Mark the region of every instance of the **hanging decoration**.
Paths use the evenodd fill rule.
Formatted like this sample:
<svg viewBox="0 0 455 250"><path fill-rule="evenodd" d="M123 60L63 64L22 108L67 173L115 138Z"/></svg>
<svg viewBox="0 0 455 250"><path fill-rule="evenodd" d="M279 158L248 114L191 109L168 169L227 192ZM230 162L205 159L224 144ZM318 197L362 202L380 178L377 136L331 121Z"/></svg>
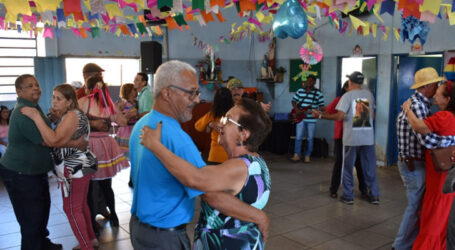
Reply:
<svg viewBox="0 0 455 250"><path fill-rule="evenodd" d="M301 47L300 52L300 56L302 60L303 61L307 64L314 65L321 61L323 57L323 52L321 46L317 43L313 41L312 40L308 34L307 42Z"/></svg>
<svg viewBox="0 0 455 250"><path fill-rule="evenodd" d="M447 79L447 80L454 81L455 81L455 57L451 57L448 62L444 69L444 73Z"/></svg>
<svg viewBox="0 0 455 250"><path fill-rule="evenodd" d="M299 1L295 0L287 0L284 4L280 6L276 15L273 22L273 30L275 34L278 38L284 39L289 36L292 38L297 39L304 35L308 27L308 21L307 16L304 10Z"/></svg>
<svg viewBox="0 0 455 250"><path fill-rule="evenodd" d="M415 17L413 16L409 16L407 17L403 17L401 20L402 24L401 25L401 31L400 33L401 39L404 43L407 39L412 45L416 40L418 38L419 38L422 45L424 45L428 36L430 29L428 22L421 21Z"/></svg>

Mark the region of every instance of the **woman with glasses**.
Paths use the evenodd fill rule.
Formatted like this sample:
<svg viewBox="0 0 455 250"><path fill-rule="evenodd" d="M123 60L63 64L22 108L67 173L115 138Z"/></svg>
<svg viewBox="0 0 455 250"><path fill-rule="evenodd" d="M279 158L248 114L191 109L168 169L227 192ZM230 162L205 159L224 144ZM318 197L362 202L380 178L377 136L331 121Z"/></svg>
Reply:
<svg viewBox="0 0 455 250"><path fill-rule="evenodd" d="M219 121L221 117L225 115L228 110L233 106L233 101L231 93L229 89L222 87L217 90L215 94L214 100L210 111L200 118L195 124L195 129L201 132L207 131L211 133L211 142L210 149L208 157L208 164L217 164L225 162L229 157L224 149L218 142L220 127Z"/></svg>
<svg viewBox="0 0 455 250"><path fill-rule="evenodd" d="M219 142L227 152L229 160L219 165L210 165L199 169L175 155L161 144L161 123L157 124L156 131L144 125L141 143L153 152L172 174L181 182L188 187L206 192L225 191L230 193L242 201L259 209L263 209L268 201L271 185L269 172L266 163L257 152L259 146L271 130L271 121L260 105L252 100L244 98L226 113L220 120L221 125ZM211 207L202 199L201 204L201 215L195 233L194 249L264 249L263 237L255 224L242 221L227 216Z"/></svg>

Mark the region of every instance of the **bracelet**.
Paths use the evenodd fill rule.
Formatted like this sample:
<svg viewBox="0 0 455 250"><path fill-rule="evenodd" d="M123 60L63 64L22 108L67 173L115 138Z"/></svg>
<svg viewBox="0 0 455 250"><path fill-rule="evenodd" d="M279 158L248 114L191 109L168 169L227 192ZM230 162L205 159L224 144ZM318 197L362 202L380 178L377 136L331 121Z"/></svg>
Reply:
<svg viewBox="0 0 455 250"><path fill-rule="evenodd" d="M322 113L320 113L318 119L322 119Z"/></svg>

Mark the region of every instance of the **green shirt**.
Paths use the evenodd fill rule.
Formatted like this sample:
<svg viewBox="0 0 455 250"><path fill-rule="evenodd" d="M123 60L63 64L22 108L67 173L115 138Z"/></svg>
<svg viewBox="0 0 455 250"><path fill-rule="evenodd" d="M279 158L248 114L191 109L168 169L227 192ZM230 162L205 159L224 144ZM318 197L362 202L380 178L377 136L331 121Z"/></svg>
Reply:
<svg viewBox="0 0 455 250"><path fill-rule="evenodd" d="M42 145L43 139L38 129L33 121L29 118L21 113L20 109L23 107L32 107L38 109L42 117L50 127L50 123L48 119L43 113L39 105L18 97L17 99L17 103L11 114L8 135L8 145L5 154L1 157L0 162L3 166L11 170L30 175L43 174L53 169L53 162L51 158L51 152L50 148Z"/></svg>
<svg viewBox="0 0 455 250"><path fill-rule="evenodd" d="M150 112L151 109L153 104L153 97L151 92L148 86L144 86L141 91L138 95L138 110L139 114L146 112Z"/></svg>

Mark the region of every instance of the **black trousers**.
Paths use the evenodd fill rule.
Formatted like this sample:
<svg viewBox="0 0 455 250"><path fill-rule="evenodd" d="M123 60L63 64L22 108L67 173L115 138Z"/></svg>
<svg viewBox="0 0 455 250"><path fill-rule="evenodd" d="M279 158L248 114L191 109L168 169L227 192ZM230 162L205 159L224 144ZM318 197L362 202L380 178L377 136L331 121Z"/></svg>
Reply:
<svg viewBox="0 0 455 250"><path fill-rule="evenodd" d="M339 188L341 180L341 176L343 161L343 146L342 139L334 139L334 147L335 163L333 167L331 182L330 191L331 194L336 194ZM368 195L368 190L364 180L363 172L360 164L359 157L357 157L355 164L356 171L359 184L359 189L362 194Z"/></svg>
<svg viewBox="0 0 455 250"><path fill-rule="evenodd" d="M49 234L47 227L50 210L50 198L48 178L47 173L36 175L27 175L14 171L8 169L0 165L0 175L9 195L17 220L20 225L21 235L21 250L36 250L45 249L44 246L48 241L47 237Z"/></svg>

